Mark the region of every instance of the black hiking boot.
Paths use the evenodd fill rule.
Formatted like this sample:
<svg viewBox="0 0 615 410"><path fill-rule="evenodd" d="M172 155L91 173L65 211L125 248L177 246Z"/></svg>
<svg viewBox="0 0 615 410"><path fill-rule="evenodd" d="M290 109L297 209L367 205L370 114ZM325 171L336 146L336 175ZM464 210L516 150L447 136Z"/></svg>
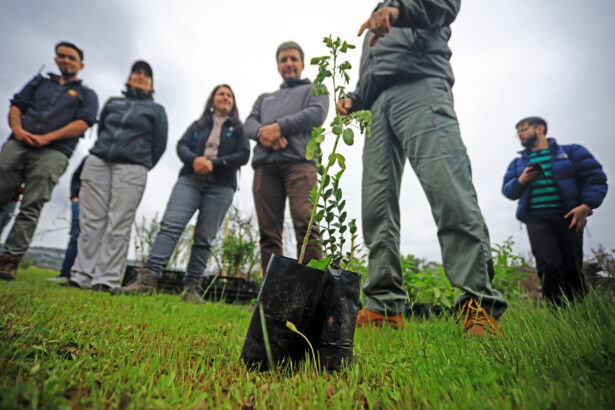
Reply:
<svg viewBox="0 0 615 410"><path fill-rule="evenodd" d="M96 284L91 287L90 290L98 292L104 292L112 294L114 293L114 288L111 287L105 284Z"/></svg>

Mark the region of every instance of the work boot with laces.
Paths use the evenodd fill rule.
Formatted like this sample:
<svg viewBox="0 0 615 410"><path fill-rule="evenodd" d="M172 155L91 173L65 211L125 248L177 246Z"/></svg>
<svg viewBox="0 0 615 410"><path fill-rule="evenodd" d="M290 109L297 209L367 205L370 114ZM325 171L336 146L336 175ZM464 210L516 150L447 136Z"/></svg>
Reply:
<svg viewBox="0 0 615 410"><path fill-rule="evenodd" d="M403 318L402 314L392 315L383 315L379 314L367 309L363 309L359 311L357 316L356 323L357 327L371 326L372 327L381 327L386 326L395 329L403 329L404 327Z"/></svg>
<svg viewBox="0 0 615 410"><path fill-rule="evenodd" d="M148 268L142 268L138 271L136 280L132 283L122 288L121 293L128 294L151 294L156 291L158 279Z"/></svg>
<svg viewBox="0 0 615 410"><path fill-rule="evenodd" d="M189 281L184 284L184 288L182 294L182 299L189 302L200 303L200 304L205 303L203 296L204 292L199 281Z"/></svg>
<svg viewBox="0 0 615 410"><path fill-rule="evenodd" d="M0 257L0 279L8 281L16 279L16 273L21 257L13 255L5 251Z"/></svg>
<svg viewBox="0 0 615 410"><path fill-rule="evenodd" d="M470 297L463 305L460 313L457 319L457 323L464 317L463 327L464 335L467 336L480 336L487 335L493 337L497 337L504 338L504 334L499 328L497 321L493 316L480 305L476 299Z"/></svg>

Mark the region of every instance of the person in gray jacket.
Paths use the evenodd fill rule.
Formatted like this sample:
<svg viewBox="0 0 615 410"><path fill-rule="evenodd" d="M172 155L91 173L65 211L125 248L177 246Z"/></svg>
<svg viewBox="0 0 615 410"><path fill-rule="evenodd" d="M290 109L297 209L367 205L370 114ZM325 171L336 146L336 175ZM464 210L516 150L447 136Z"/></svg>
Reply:
<svg viewBox="0 0 615 410"><path fill-rule="evenodd" d="M297 240L297 256L308 226L312 205L309 200L309 193L316 182L315 162L305 159L306 147L311 138L312 127L322 125L326 117L329 105L328 97L324 95L315 97L311 96L313 85L311 81L300 77L304 67L304 52L296 42L286 42L277 47L276 58L279 72L283 79L283 83L277 91L259 96L245 124L246 135L257 142L254 151L252 163L254 170L253 192L260 233L261 265L264 271L272 254L283 254L282 238L285 204L288 196L291 215ZM307 248L305 261L322 258L320 247L314 245ZM310 239L319 239L319 233L313 229Z"/></svg>
<svg viewBox="0 0 615 410"><path fill-rule="evenodd" d="M465 292L456 302L463 309L465 334L501 336L496 320L505 310L507 305L500 293L492 288L491 281L494 273L488 230L480 210L471 177L470 162L461 138L451 90L454 80L449 60L451 53L447 43L451 33L450 26L459 12L460 0L400 0L381 2L361 28L359 34L370 29L364 40L357 90L339 102L337 109L343 114L362 109L370 109L373 115L372 136L365 142L363 156L362 211L364 238L369 251L369 275L363 290L368 299L365 308L358 314L357 325L387 325L394 328L403 327L402 313L408 296L403 288L399 250L399 190L405 159L408 158L428 198L437 227L445 272L452 284Z"/></svg>
<svg viewBox="0 0 615 410"><path fill-rule="evenodd" d="M132 224L146 185L148 171L156 165L166 148L168 123L164 108L153 101L153 74L150 65L144 61L138 61L133 64L126 86L125 97L111 97L105 105L99 118L98 138L86 161L81 175L80 206L80 230L77 257L68 286L107 291L120 287L120 278L125 266Z"/></svg>

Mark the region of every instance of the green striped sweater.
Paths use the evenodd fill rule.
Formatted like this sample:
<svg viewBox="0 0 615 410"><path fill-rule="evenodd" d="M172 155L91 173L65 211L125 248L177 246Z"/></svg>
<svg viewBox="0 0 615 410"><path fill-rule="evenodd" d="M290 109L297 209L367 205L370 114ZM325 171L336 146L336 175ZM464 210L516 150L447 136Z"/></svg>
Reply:
<svg viewBox="0 0 615 410"><path fill-rule="evenodd" d="M553 180L551 154L549 148L544 150L532 152L529 157L529 164L539 164L545 173L530 183L529 212L553 212L560 211L563 207L563 203L554 179Z"/></svg>

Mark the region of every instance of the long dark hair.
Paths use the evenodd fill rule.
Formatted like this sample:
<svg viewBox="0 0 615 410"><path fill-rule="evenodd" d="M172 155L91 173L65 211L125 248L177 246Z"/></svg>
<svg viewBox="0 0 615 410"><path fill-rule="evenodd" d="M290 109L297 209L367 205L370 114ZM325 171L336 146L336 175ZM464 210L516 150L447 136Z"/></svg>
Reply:
<svg viewBox="0 0 615 410"><path fill-rule="evenodd" d="M206 103L205 108L200 118L195 123L201 128L212 125L213 121L214 103L214 97L217 91L221 87L225 87L229 89L232 95L233 99L233 106L228 115L230 121L235 128L241 131L243 130L243 126L240 120L236 103L235 95L232 89L229 85L225 84L220 84L215 87L208 98Z"/></svg>

